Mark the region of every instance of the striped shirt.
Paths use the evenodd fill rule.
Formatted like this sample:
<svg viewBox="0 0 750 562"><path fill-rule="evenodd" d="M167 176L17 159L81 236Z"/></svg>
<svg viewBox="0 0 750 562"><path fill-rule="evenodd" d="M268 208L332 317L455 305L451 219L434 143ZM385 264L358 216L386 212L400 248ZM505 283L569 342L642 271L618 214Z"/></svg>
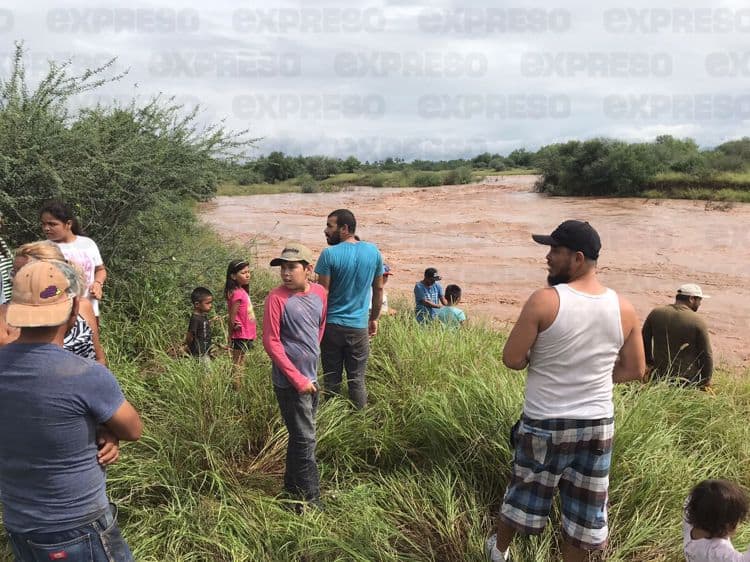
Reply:
<svg viewBox="0 0 750 562"><path fill-rule="evenodd" d="M9 248L3 239L0 237L0 304L9 301L11 297L12 283L10 277L10 272L12 268L13 260L13 255Z"/></svg>

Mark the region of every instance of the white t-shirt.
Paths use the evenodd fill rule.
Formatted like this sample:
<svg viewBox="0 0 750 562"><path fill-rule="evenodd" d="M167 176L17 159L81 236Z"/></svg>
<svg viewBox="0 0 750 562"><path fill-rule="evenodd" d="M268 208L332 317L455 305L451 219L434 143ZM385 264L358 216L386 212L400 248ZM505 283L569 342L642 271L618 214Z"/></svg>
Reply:
<svg viewBox="0 0 750 562"><path fill-rule="evenodd" d="M697 539L692 539L691 532L693 528L687 521L683 521L683 538L684 552L687 562L750 562L750 551L745 553L741 553L736 550L729 539L725 538Z"/></svg>
<svg viewBox="0 0 750 562"><path fill-rule="evenodd" d="M103 264L103 262L98 247L94 241L87 237L78 235L73 242L67 243L57 243L65 258L82 268L87 289L93 284L95 277L95 268ZM87 290L87 296L91 302L95 315L99 317L99 307L98 300L92 297Z"/></svg>

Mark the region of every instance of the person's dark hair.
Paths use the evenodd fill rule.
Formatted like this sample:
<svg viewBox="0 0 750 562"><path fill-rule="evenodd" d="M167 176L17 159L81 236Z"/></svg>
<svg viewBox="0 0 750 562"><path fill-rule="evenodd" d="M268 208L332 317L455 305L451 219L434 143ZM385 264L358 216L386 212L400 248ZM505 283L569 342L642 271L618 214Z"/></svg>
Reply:
<svg viewBox="0 0 750 562"><path fill-rule="evenodd" d="M689 301L691 297L688 295L680 294L676 294L674 299L678 302L689 302Z"/></svg>
<svg viewBox="0 0 750 562"><path fill-rule="evenodd" d="M71 221L72 225L71 229L74 235L85 235L81 229L79 221L73 212L67 204L60 200L49 200L42 205L39 214L40 218L43 213L48 213L64 223Z"/></svg>
<svg viewBox="0 0 750 562"><path fill-rule="evenodd" d="M246 286L242 287L230 276L237 273L249 265L248 261L240 259L230 260L227 270L224 291L224 296L228 299L233 291L238 288L242 288L249 293L249 288Z"/></svg>
<svg viewBox="0 0 750 562"><path fill-rule="evenodd" d="M208 297L212 297L213 295L211 291L205 287L199 286L194 289L191 293L190 297L191 303L196 304L200 303L204 299Z"/></svg>
<svg viewBox="0 0 750 562"><path fill-rule="evenodd" d="M462 291L460 286L453 284L449 284L445 289L445 297L449 305L452 305L459 301L462 295Z"/></svg>
<svg viewBox="0 0 750 562"><path fill-rule="evenodd" d="M692 526L703 530L710 534L711 538L719 538L728 537L737 526L741 522L747 518L750 506L747 494L741 487L727 480L712 479L702 481L692 489L686 508L686 519Z"/></svg>
<svg viewBox="0 0 750 562"><path fill-rule="evenodd" d="M347 226L350 234L354 234L356 227L356 220L352 212L346 209L337 209L329 214L328 218L335 217L339 228L345 225Z"/></svg>

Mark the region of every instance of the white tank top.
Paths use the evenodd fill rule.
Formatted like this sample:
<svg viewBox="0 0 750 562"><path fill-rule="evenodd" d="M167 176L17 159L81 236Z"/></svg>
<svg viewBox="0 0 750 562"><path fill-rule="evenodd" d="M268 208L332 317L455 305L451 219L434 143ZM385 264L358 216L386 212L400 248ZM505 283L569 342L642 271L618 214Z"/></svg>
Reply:
<svg viewBox="0 0 750 562"><path fill-rule="evenodd" d="M559 311L553 323L545 330L539 333L531 349L525 397L524 414L533 419L565 418L570 419L599 419L612 417L614 413L612 398L613 383L612 378L613 367L624 341L622 330L619 300L616 293L610 289L600 295L591 295L574 290L566 284L555 285L560 301Z"/></svg>

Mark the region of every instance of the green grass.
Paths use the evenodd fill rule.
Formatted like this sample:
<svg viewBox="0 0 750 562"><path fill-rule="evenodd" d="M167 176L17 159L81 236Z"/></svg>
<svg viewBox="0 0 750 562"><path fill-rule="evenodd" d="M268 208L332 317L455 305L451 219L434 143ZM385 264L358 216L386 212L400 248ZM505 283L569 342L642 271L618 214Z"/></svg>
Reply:
<svg viewBox="0 0 750 562"><path fill-rule="evenodd" d="M222 196L254 195L296 192L300 192L300 186L289 181L272 184L266 183L257 183L246 185L239 185L236 181L231 180L220 183L217 189L217 195Z"/></svg>
<svg viewBox="0 0 750 562"><path fill-rule="evenodd" d="M422 187L437 186L447 184L451 181L449 170L435 171L426 171L405 170L401 171L346 173L337 174L323 180L316 181L311 178L298 177L274 184L264 183L257 183L246 185L240 185L234 180L223 181L218 187L216 195L227 196L268 194L296 192L339 191L351 186L394 187ZM520 169L506 170L499 172L489 169L480 169L470 170L470 176L471 182L480 182L490 175L505 176L535 174L536 170Z"/></svg>
<svg viewBox="0 0 750 562"><path fill-rule="evenodd" d="M224 312L220 291L227 259L252 253L252 248L226 248L203 228L185 228L176 239L154 246L143 266L127 280L112 279L102 330L112 366L128 397L143 415L145 430L141 442L124 445L120 462L108 470L108 493L120 505L122 529L138 561L477 561L482 560L482 545L509 477L511 455L506 434L522 408L524 376L501 366L504 335L476 325L455 332L416 326L409 312L384 319L373 343L368 375L369 408L354 413L343 399L323 403L318 416L318 454L325 511L296 516L281 497L286 437L271 386L269 360L259 345L249 353L242 392L232 391L229 358L221 355L208 370L189 358L175 357L188 320L187 294L194 285L203 284L215 290L218 316ZM728 477L750 487L750 381L736 374L719 373L715 395L661 386L618 386L616 394L616 433L610 495L610 561L669 561L681 559L680 508L689 488L705 477ZM549 528L539 537L515 540L511 548L514 560L548 562L559 550L559 507L555 507ZM251 295L260 316L265 293L278 282L273 275L257 269L253 277ZM742 550L750 544L750 526L743 526L734 543ZM225 342L226 332L217 324L215 338ZM162 253L175 257L166 267L160 259ZM0 559L10 559L6 548L0 544Z"/></svg>
<svg viewBox="0 0 750 562"><path fill-rule="evenodd" d="M500 171L496 171L490 168L485 169L475 169L473 173L480 177L493 176L504 176L527 175L538 175L539 171L534 169L526 168L510 168Z"/></svg>
<svg viewBox="0 0 750 562"><path fill-rule="evenodd" d="M642 196L649 198L670 198L715 201L731 203L745 203L750 202L750 172L718 173L705 177L698 177L674 172L658 174L648 184L647 189L643 191Z"/></svg>
<svg viewBox="0 0 750 562"><path fill-rule="evenodd" d="M122 507L124 531L138 560L365 560L481 560L481 544L508 479L511 456L506 436L522 405L523 375L508 371L499 364L504 337L479 327L457 332L418 328L408 315L385 320L374 343L368 379L371 406L362 413L353 412L342 399L323 404L318 416L318 453L326 512L294 516L278 496L282 485L285 434L270 385L268 360L258 347L249 356L244 389L239 395L231 390L229 359L216 360L209 373L193 361L157 355L157 366L144 373L129 361L113 365L127 392L144 416L146 431L143 441L125 447L122 461L109 471L109 491ZM680 515L682 502L690 487L702 478L719 475L750 485L750 431L745 421L750 413L750 384L740 378L720 375L715 396L660 386L618 388L615 457L612 471L609 560L678 560L680 553ZM536 540L516 540L512 549L516 560L550 560L559 544L559 513L556 507L548 530ZM744 528L735 543L746 547L750 535Z"/></svg>

